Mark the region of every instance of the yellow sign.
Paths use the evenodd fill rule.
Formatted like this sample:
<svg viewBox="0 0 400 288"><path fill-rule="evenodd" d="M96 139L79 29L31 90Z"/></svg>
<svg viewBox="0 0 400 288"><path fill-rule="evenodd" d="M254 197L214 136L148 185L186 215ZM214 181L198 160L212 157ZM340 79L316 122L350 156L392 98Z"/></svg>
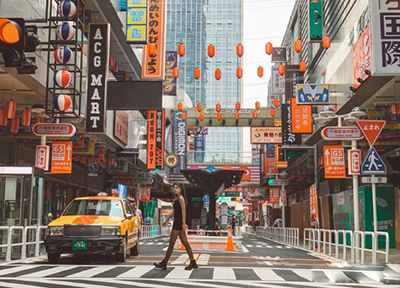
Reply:
<svg viewBox="0 0 400 288"><path fill-rule="evenodd" d="M142 25L143 26L137 25L132 25L128 27L127 32L127 42L130 43L146 42L147 34L147 27Z"/></svg>
<svg viewBox="0 0 400 288"><path fill-rule="evenodd" d="M127 3L127 7L129 8L133 8L146 6L147 0L128 0Z"/></svg>
<svg viewBox="0 0 400 288"><path fill-rule="evenodd" d="M147 9L145 8L131 8L133 9L128 9L127 14L127 25L133 25L142 24L146 25L147 23Z"/></svg>

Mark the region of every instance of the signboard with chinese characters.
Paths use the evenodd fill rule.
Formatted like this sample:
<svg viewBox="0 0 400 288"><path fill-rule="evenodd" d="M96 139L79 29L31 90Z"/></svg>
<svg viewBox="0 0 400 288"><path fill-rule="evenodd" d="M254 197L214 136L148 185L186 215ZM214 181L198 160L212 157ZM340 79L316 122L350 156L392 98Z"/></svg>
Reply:
<svg viewBox="0 0 400 288"><path fill-rule="evenodd" d="M323 0L308 0L309 6L309 15L308 19L309 23L309 42L320 42L322 41L323 31Z"/></svg>
<svg viewBox="0 0 400 288"><path fill-rule="evenodd" d="M297 97L297 85L300 84L304 83L304 72L300 71L299 65L286 65L285 74L285 102L289 102L290 98Z"/></svg>
<svg viewBox="0 0 400 288"><path fill-rule="evenodd" d="M53 142L52 146L51 169L51 173L54 174L70 174L72 170L72 142L68 141L69 142Z"/></svg>
<svg viewBox="0 0 400 288"><path fill-rule="evenodd" d="M300 84L302 85L297 85L297 103L298 105L309 104L315 104L313 105L321 104L321 105L330 103L329 90L329 86L324 84Z"/></svg>
<svg viewBox="0 0 400 288"><path fill-rule="evenodd" d="M195 163L204 163L204 159L205 153L204 154L205 148L205 142L204 135L200 135L196 137L194 137L194 159Z"/></svg>
<svg viewBox="0 0 400 288"><path fill-rule="evenodd" d="M278 204L280 199L280 189L282 188L277 187L273 187L272 189L272 187L269 189L270 193L270 198L269 203Z"/></svg>
<svg viewBox="0 0 400 288"><path fill-rule="evenodd" d="M123 144L127 145L128 143L128 124L129 114L125 111L115 111L114 126L114 137L121 141Z"/></svg>
<svg viewBox="0 0 400 288"><path fill-rule="evenodd" d="M388 75L393 76L400 75L400 68L399 45L400 31L399 27L400 17L400 2L391 0L387 1L375 0L370 0L369 2L371 9L371 27L372 65L372 76L384 76Z"/></svg>
<svg viewBox="0 0 400 288"><path fill-rule="evenodd" d="M150 55L147 45L144 46L143 50L142 79L164 79L165 51L165 20L166 0L159 0L155 1L149 1L149 15L148 44L155 44L155 54Z"/></svg>
<svg viewBox="0 0 400 288"><path fill-rule="evenodd" d="M165 62L165 78L163 82L163 95L177 95L177 78L173 77L173 69L178 67L178 56L177 51L166 51Z"/></svg>
<svg viewBox="0 0 400 288"><path fill-rule="evenodd" d="M324 146L324 160L325 178L346 178L345 162L344 147L342 146Z"/></svg>
<svg viewBox="0 0 400 288"><path fill-rule="evenodd" d="M291 105L292 129L291 133L312 133L312 109L311 105L297 105L296 102L296 98L292 98L291 101Z"/></svg>
<svg viewBox="0 0 400 288"><path fill-rule="evenodd" d="M310 186L310 192L309 196L310 202L310 220L311 226L315 226L319 225L318 206L318 200L317 196L316 185L314 184Z"/></svg>
<svg viewBox="0 0 400 288"><path fill-rule="evenodd" d="M278 144L282 143L282 131L281 127L251 127L251 143L254 144Z"/></svg>
<svg viewBox="0 0 400 288"><path fill-rule="evenodd" d="M368 69L371 73L371 46L370 25L365 30L360 36L356 42L353 46L353 85L356 89L361 84L356 80L360 78L363 80L369 76L364 72Z"/></svg>
<svg viewBox="0 0 400 288"><path fill-rule="evenodd" d="M147 120L149 120L147 124L147 169L155 169L156 167L156 120L157 122L156 114L157 110L149 110L148 113Z"/></svg>
<svg viewBox="0 0 400 288"><path fill-rule="evenodd" d="M302 134L296 133L297 134L292 133L292 124L291 109L289 104L283 104L282 107L282 143L285 145L298 145L302 143Z"/></svg>
<svg viewBox="0 0 400 288"><path fill-rule="evenodd" d="M127 2L126 21L126 39L127 43L132 44L147 44L147 23L148 25L147 17L148 13L147 8L147 0L131 0Z"/></svg>
<svg viewBox="0 0 400 288"><path fill-rule="evenodd" d="M278 72L278 66L272 66L271 69L272 69L271 74L271 79L272 77L271 84L271 93L275 95L277 94L281 95L285 93L285 75L280 75ZM268 104L272 105L274 103L272 102Z"/></svg>

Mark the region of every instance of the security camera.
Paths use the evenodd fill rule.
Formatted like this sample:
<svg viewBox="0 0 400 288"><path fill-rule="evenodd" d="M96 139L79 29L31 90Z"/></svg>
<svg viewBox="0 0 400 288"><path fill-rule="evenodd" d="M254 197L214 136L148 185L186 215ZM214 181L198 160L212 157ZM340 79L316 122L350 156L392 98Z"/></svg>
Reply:
<svg viewBox="0 0 400 288"><path fill-rule="evenodd" d="M353 93L356 92L357 89L355 87L351 86L349 88Z"/></svg>
<svg viewBox="0 0 400 288"><path fill-rule="evenodd" d="M331 119L330 117L324 116L320 114L316 114L318 115L314 118L314 122L318 125L323 126L327 124Z"/></svg>
<svg viewBox="0 0 400 288"><path fill-rule="evenodd" d="M371 74L372 74L370 70L366 70L364 71L366 75L371 76Z"/></svg>
<svg viewBox="0 0 400 288"><path fill-rule="evenodd" d="M357 77L357 81L361 84L365 81L363 79L359 77L358 79Z"/></svg>

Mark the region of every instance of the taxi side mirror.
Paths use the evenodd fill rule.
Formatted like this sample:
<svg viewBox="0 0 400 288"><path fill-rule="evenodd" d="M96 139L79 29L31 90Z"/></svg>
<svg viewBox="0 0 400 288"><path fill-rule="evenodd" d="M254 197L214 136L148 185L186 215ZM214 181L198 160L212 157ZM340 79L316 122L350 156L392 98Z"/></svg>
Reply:
<svg viewBox="0 0 400 288"><path fill-rule="evenodd" d="M126 215L127 220L128 219L132 219L133 217L133 215L128 213Z"/></svg>

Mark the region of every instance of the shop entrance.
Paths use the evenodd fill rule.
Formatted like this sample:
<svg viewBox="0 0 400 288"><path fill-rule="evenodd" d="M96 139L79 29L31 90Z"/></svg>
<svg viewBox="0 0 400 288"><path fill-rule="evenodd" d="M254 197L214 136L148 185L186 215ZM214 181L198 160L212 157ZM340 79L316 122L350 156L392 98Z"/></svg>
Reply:
<svg viewBox="0 0 400 288"><path fill-rule="evenodd" d="M34 193L33 180L33 167L8 167L2 166L0 169L0 226L30 226L41 222L37 218L37 193Z"/></svg>

